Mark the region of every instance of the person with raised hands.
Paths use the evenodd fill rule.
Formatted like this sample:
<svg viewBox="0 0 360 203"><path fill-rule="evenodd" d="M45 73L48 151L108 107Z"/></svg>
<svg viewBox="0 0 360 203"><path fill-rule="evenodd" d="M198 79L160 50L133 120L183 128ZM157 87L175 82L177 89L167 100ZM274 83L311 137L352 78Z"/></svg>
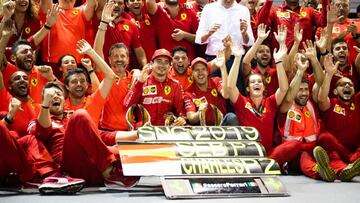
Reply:
<svg viewBox="0 0 360 203"><path fill-rule="evenodd" d="M265 86L263 77L259 74L256 73L250 74L246 81L246 90L249 97L246 97L241 94L236 86L236 81L239 70L240 59L244 52L242 49L232 49L235 56L234 64L231 69L227 81L222 81L227 83L229 97L241 125L248 126L252 126L258 129L262 138L262 142L268 154L271 154L274 147L273 144L273 134L275 117L280 105L284 98L288 89L288 81L283 65L283 61L286 55L287 49L285 44L281 44L279 50L274 50L274 58L277 70L279 81L279 87L276 92L276 93L268 97L264 97Z"/></svg>

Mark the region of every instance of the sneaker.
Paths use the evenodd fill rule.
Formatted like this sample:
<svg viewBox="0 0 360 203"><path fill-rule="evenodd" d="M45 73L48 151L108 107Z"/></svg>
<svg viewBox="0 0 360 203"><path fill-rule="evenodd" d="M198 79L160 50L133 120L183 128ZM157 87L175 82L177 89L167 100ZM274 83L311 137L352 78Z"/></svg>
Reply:
<svg viewBox="0 0 360 203"><path fill-rule="evenodd" d="M317 171L320 175L324 181L330 182L334 182L336 178L336 175L333 169L330 167L329 162L329 158L326 152L322 147L318 146L316 146L313 151L313 154L316 161L315 171Z"/></svg>
<svg viewBox="0 0 360 203"><path fill-rule="evenodd" d="M78 193L77 192L81 191L85 184L85 181L82 179L74 178L67 176L61 175L57 175L55 176L51 176L44 179L42 184L39 186L39 190L41 194L46 195L63 194L67 195L72 194Z"/></svg>
<svg viewBox="0 0 360 203"><path fill-rule="evenodd" d="M341 171L339 175L339 179L343 182L348 182L352 180L355 176L360 175L360 159L357 159L356 161L348 165Z"/></svg>
<svg viewBox="0 0 360 203"><path fill-rule="evenodd" d="M113 168L111 172L110 171L110 176L106 178L104 178L104 182L105 186L110 188L123 187L129 188L133 187L139 182L140 178L139 176L124 176L122 170L121 163L117 162L116 161L113 165Z"/></svg>

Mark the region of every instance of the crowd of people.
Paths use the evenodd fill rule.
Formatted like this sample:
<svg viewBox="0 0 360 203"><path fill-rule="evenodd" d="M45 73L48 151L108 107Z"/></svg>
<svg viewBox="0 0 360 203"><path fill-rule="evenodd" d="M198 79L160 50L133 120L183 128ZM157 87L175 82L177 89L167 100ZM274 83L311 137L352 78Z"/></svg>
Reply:
<svg viewBox="0 0 360 203"><path fill-rule="evenodd" d="M285 0L280 6L273 6L273 0L244 0L240 2L233 0L201 0L191 1L167 0L159 2L152 0L59 0L57 4L49 0L11 0L3 2L0 26L0 175L0 186L22 185L38 187L42 194L74 194L86 186L98 185L132 187L139 181L139 177L123 175L116 141L137 141L137 129L143 125L162 126L208 125L213 126L253 126L259 131L267 156L278 162L284 174L293 173L302 173L309 177L330 182L339 181L350 181L360 173L360 19L349 19L350 0L330 0L313 1Z"/></svg>

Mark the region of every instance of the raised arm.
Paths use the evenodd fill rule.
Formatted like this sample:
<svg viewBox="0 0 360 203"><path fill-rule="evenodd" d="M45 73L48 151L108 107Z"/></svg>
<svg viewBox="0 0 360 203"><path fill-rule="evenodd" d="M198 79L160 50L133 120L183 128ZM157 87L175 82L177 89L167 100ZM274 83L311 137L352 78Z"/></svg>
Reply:
<svg viewBox="0 0 360 203"><path fill-rule="evenodd" d="M297 58L295 62L297 69L296 75L295 76L292 80L290 84L289 88L283 101L281 104L280 108L280 112L282 113L286 113L291 107L298 92L300 88L300 86L304 73L309 66L309 62L310 61L306 60L304 62L299 53L299 55L295 58Z"/></svg>
<svg viewBox="0 0 360 203"><path fill-rule="evenodd" d="M95 0L86 0L85 6L84 9L84 16L86 20L86 21L90 21L92 18L95 12L96 7L97 5L97 1Z"/></svg>
<svg viewBox="0 0 360 203"><path fill-rule="evenodd" d="M326 45L324 50L320 50L322 54L326 52L326 49L328 53L329 52L331 51L332 33L333 29L333 25L337 22L338 18L337 17L337 13L333 5L330 4L327 8L328 9L327 14L327 19L326 32L325 30L326 36L330 36L328 37L326 37L326 41L325 43Z"/></svg>
<svg viewBox="0 0 360 203"><path fill-rule="evenodd" d="M322 85L321 85L319 90L318 101L319 109L322 111L327 111L330 107L330 100L328 95L329 95L331 81L333 76L337 71L339 64L339 62L336 62L336 64L333 63L333 58L332 54L329 54L325 56L324 60L325 76Z"/></svg>
<svg viewBox="0 0 360 203"><path fill-rule="evenodd" d="M90 77L91 83L92 92L95 92L98 88L100 84L100 82L97 76L94 71L94 68L93 68L91 60L88 58L82 58L81 60L81 64L85 67Z"/></svg>
<svg viewBox="0 0 360 203"><path fill-rule="evenodd" d="M274 53L274 58L276 66L278 79L279 81L279 88L276 90L275 97L277 105L280 106L287 92L288 88L288 79L285 72L283 65L283 61L287 53L287 48L285 44L281 44L278 51L275 48Z"/></svg>
<svg viewBox="0 0 360 203"><path fill-rule="evenodd" d="M14 25L12 21L7 21L4 25L2 30L0 30L2 34L2 36L0 39L0 70L2 70L6 67L7 63L7 60L5 54L5 49L10 39L13 34L15 29Z"/></svg>
<svg viewBox="0 0 360 203"><path fill-rule="evenodd" d="M244 77L248 76L251 72L251 62L256 55L256 53L258 49L263 42L268 36L270 32L271 31L266 32L266 27L264 24L260 24L257 29L258 37L253 45L247 52L244 57L243 60L243 71L242 73Z"/></svg>
<svg viewBox="0 0 360 203"><path fill-rule="evenodd" d="M54 89L50 88L47 88L44 90L42 104L41 103L42 108L40 110L38 117L38 121L41 127L45 128L49 128L51 126L50 107L52 100L56 93Z"/></svg>
<svg viewBox="0 0 360 203"><path fill-rule="evenodd" d="M15 1L9 1L5 2L2 6L2 15L3 17L0 23L0 39L2 35L1 31L2 32L4 25L6 22L6 21L10 20L15 10Z"/></svg>
<svg viewBox="0 0 360 203"><path fill-rule="evenodd" d="M357 75L358 73L358 78L360 78L360 48L356 46L354 46L354 48L358 53L355 60L354 64L356 69Z"/></svg>
<svg viewBox="0 0 360 203"><path fill-rule="evenodd" d="M225 57L225 51L223 50L218 52L216 57L214 60L216 66L220 68L222 80L222 87L221 94L224 99L228 99L229 97L227 87L228 73L227 73Z"/></svg>
<svg viewBox="0 0 360 203"><path fill-rule="evenodd" d="M99 70L104 74L104 78L102 82L100 83L99 88L102 97L105 99L110 91L113 84L115 80L116 76L112 69L109 66L91 47L89 43L86 40L82 39L77 42L78 52L81 54L86 54L91 57L94 62Z"/></svg>
<svg viewBox="0 0 360 203"><path fill-rule="evenodd" d="M292 47L288 55L287 63L288 63L289 70L287 72L291 73L295 72L295 56L298 52L299 47L301 40L302 42L303 33L303 29L298 29L300 28L299 23L296 23L294 27L294 42Z"/></svg>
<svg viewBox="0 0 360 203"><path fill-rule="evenodd" d="M141 66L142 67L146 65L147 64L147 60L145 51L144 51L143 47L137 47L139 48L134 48L134 50L136 57L138 61Z"/></svg>
<svg viewBox="0 0 360 203"><path fill-rule="evenodd" d="M52 0L40 0L40 12L47 13L47 11L51 9L52 5Z"/></svg>
<svg viewBox="0 0 360 203"><path fill-rule="evenodd" d="M228 77L227 86L229 98L232 103L235 103L237 100L240 93L236 85L239 72L239 70L241 58L245 52L242 46L240 45L233 45L232 47L232 51L235 57L234 61L229 73Z"/></svg>

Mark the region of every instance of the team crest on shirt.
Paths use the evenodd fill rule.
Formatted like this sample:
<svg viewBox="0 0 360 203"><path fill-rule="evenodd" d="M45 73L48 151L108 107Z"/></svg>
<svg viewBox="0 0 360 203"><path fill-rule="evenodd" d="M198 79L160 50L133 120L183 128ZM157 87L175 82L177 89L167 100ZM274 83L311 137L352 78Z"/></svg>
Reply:
<svg viewBox="0 0 360 203"><path fill-rule="evenodd" d="M25 33L28 34L29 34L31 30L30 27L26 27L25 29Z"/></svg>
<svg viewBox="0 0 360 203"><path fill-rule="evenodd" d="M171 92L171 87L168 85L167 84L164 88L164 91L165 95L169 95Z"/></svg>
<svg viewBox="0 0 360 203"><path fill-rule="evenodd" d="M64 116L69 119L70 119L74 112L74 110L67 110L64 112Z"/></svg>
<svg viewBox="0 0 360 203"><path fill-rule="evenodd" d="M149 95L156 95L157 93L157 89L156 85L149 85L151 86L147 86L143 87L143 91L142 95L144 96Z"/></svg>
<svg viewBox="0 0 360 203"><path fill-rule="evenodd" d="M269 76L265 78L265 81L268 85L271 81L271 76Z"/></svg>
<svg viewBox="0 0 360 203"><path fill-rule="evenodd" d="M207 103L207 101L205 97L200 97L202 98L194 99L193 100L193 101L196 107L199 107L201 103Z"/></svg>
<svg viewBox="0 0 360 203"><path fill-rule="evenodd" d="M248 102L245 104L245 108L250 109L248 110L253 111L253 108L250 102Z"/></svg>
<svg viewBox="0 0 360 203"><path fill-rule="evenodd" d="M350 108L350 110L354 111L355 109L355 105L352 101Z"/></svg>
<svg viewBox="0 0 360 203"><path fill-rule="evenodd" d="M33 86L37 86L38 82L39 81L35 78L33 78L32 80L31 78L31 83Z"/></svg>
<svg viewBox="0 0 360 203"><path fill-rule="evenodd" d="M187 14L185 13L181 13L181 18L182 20L186 20L187 18Z"/></svg>
<svg viewBox="0 0 360 203"><path fill-rule="evenodd" d="M340 114L341 115L345 115L343 116L347 115L345 113L345 109L340 106L337 104L336 104L333 110L334 112Z"/></svg>
<svg viewBox="0 0 360 203"><path fill-rule="evenodd" d="M127 25L123 25L124 30L127 31L129 30L129 26Z"/></svg>
<svg viewBox="0 0 360 203"><path fill-rule="evenodd" d="M215 88L211 90L211 94L215 97L217 97L218 93L216 89Z"/></svg>
<svg viewBox="0 0 360 203"><path fill-rule="evenodd" d="M146 20L144 21L147 26L151 25L150 24L150 21L148 19L144 19Z"/></svg>
<svg viewBox="0 0 360 203"><path fill-rule="evenodd" d="M336 34L340 33L340 27L333 27L332 32L332 33L336 33Z"/></svg>
<svg viewBox="0 0 360 203"><path fill-rule="evenodd" d="M310 116L310 112L309 111L305 111L305 115L308 119Z"/></svg>
<svg viewBox="0 0 360 203"><path fill-rule="evenodd" d="M187 79L190 84L194 83L193 82L193 80L192 76L189 76Z"/></svg>
<svg viewBox="0 0 360 203"><path fill-rule="evenodd" d="M307 12L305 11L301 11L300 14L301 17L306 17L307 16Z"/></svg>
<svg viewBox="0 0 360 203"><path fill-rule="evenodd" d="M291 110L289 110L288 114L288 118L291 120L298 122L301 122L301 115L295 111Z"/></svg>
<svg viewBox="0 0 360 203"><path fill-rule="evenodd" d="M295 115L294 111L290 110L288 113L288 117L291 119L295 117Z"/></svg>
<svg viewBox="0 0 360 203"><path fill-rule="evenodd" d="M77 10L73 10L72 14L73 13L75 15L79 14L79 11Z"/></svg>
<svg viewBox="0 0 360 203"><path fill-rule="evenodd" d="M290 12L285 12L277 11L277 16L280 18L290 18Z"/></svg>

